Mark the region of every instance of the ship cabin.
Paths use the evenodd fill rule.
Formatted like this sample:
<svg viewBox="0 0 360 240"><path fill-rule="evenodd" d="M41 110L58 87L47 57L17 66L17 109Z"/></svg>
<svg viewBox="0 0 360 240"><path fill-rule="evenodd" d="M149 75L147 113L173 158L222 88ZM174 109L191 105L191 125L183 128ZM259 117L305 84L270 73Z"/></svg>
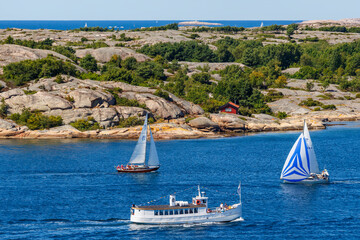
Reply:
<svg viewBox="0 0 360 240"><path fill-rule="evenodd" d="M205 196L205 192L200 192L202 193L192 199L192 203L188 203L187 201L176 201L175 195L170 195L170 205L164 205L142 206L133 206L131 209L131 214L140 217L170 217L168 216L174 217L189 216L196 214L200 214L202 215L207 213L208 203L208 197Z"/></svg>

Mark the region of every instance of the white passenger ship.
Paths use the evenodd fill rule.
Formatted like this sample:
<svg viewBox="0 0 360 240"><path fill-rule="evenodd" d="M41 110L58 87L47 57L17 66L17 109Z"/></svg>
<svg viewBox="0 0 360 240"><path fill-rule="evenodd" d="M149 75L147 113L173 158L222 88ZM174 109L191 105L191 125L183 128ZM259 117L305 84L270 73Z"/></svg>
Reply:
<svg viewBox="0 0 360 240"><path fill-rule="evenodd" d="M130 221L135 223L150 224L176 224L193 223L216 222L229 222L241 218L242 211L241 194L240 186L239 184L238 192L240 199L239 203L228 206L221 204L220 207L213 209L208 208L208 197L206 197L205 192L200 192L200 187L198 187L198 196L193 197L191 204L186 201L176 201L175 195L170 195L170 205L138 206L133 205L131 209L131 216Z"/></svg>

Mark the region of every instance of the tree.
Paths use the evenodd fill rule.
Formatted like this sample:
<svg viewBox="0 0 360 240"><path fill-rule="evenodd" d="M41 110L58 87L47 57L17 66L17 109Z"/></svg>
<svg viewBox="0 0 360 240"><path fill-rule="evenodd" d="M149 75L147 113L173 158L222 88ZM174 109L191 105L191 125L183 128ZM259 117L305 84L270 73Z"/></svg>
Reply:
<svg viewBox="0 0 360 240"><path fill-rule="evenodd" d="M92 71L97 71L98 69L97 62L95 58L90 54L86 54L85 57L80 60L80 66L87 70Z"/></svg>
<svg viewBox="0 0 360 240"><path fill-rule="evenodd" d="M286 30L288 38L290 39L291 37L298 28L298 24L292 24L288 25Z"/></svg>
<svg viewBox="0 0 360 240"><path fill-rule="evenodd" d="M281 88L285 87L287 83L287 80L285 76L279 76L275 81L274 83L276 87Z"/></svg>
<svg viewBox="0 0 360 240"><path fill-rule="evenodd" d="M210 84L210 77L211 77L209 73L202 72L200 73L196 73L191 76L194 81L204 84Z"/></svg>

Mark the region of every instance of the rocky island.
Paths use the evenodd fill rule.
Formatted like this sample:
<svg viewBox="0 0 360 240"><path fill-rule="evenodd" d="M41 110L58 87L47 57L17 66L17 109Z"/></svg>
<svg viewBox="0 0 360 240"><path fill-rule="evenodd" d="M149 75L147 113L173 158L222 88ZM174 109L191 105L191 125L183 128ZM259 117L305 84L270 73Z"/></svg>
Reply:
<svg viewBox="0 0 360 240"><path fill-rule="evenodd" d="M117 31L101 28L83 28L69 31L47 30L7 29L0 30L0 101L0 138L107 138L134 139L139 136L144 115L149 112L154 139L171 139L231 136L251 132L301 130L304 118L311 129L324 129L326 122L360 120L360 22L353 20L339 22L326 21L320 22L307 22L285 26L274 25L265 27L248 29L233 27L180 27L176 24L162 27ZM237 114L219 112L219 108L228 102L233 102L238 106Z"/></svg>

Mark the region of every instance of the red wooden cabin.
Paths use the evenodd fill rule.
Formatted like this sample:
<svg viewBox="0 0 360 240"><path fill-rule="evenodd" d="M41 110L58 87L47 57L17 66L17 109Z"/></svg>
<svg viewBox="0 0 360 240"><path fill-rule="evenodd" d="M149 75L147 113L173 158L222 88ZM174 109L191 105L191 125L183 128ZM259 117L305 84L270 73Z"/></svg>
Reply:
<svg viewBox="0 0 360 240"><path fill-rule="evenodd" d="M227 113L237 114L238 113L239 105L236 105L236 104L232 102L229 102L224 105L220 107L219 108L220 112Z"/></svg>

